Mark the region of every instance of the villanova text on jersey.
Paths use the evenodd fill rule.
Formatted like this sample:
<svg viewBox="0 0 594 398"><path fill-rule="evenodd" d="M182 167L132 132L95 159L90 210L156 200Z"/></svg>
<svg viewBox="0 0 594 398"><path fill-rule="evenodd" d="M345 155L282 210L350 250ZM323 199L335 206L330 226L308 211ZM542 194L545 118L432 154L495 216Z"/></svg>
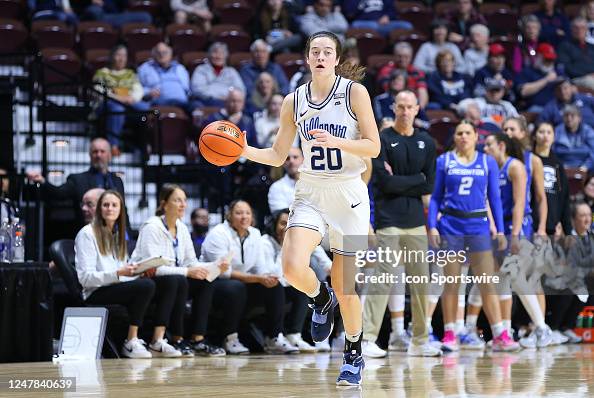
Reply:
<svg viewBox="0 0 594 398"><path fill-rule="evenodd" d="M322 129L328 131L332 135L336 137L342 138L346 138L347 126L338 124L330 123L321 123L319 116L303 121L301 121L300 126L303 138L308 141L314 139L313 135L309 134L309 131L317 129Z"/></svg>

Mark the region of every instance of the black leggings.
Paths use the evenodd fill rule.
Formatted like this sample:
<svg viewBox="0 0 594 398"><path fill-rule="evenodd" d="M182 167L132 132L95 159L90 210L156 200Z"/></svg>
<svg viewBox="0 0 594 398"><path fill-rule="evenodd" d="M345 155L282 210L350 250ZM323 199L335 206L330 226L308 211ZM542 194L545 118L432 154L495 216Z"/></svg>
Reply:
<svg viewBox="0 0 594 398"><path fill-rule="evenodd" d="M243 315L247 298L247 290L245 284L235 279L224 279L218 278L212 282L214 290L213 298L213 302L216 307L222 309L225 315L222 325L221 333L224 338L230 334L238 332L240 322Z"/></svg>
<svg viewBox="0 0 594 398"><path fill-rule="evenodd" d="M285 329L287 334L300 333L302 332L303 326L307 315L309 299L306 294L290 286L284 288L285 296L286 301L291 303L291 309L285 317Z"/></svg>
<svg viewBox="0 0 594 398"><path fill-rule="evenodd" d="M563 331L575 327L577 316L582 309L584 305L575 294L568 290L566 290L555 295L547 295L546 305L547 311L547 324L554 330L559 330Z"/></svg>
<svg viewBox="0 0 594 398"><path fill-rule="evenodd" d="M285 298L285 289L280 283L270 289L258 283L252 283L247 285L246 283L248 295L248 308L264 305L266 312L266 326L265 335L269 337L275 337L284 331L284 309L286 301Z"/></svg>
<svg viewBox="0 0 594 398"><path fill-rule="evenodd" d="M188 285L186 276L176 275L166 275L153 278L156 286L156 292L154 299L156 306L155 321L155 325L168 327L172 335L177 336L183 336L183 325L185 305L188 292Z"/></svg>
<svg viewBox="0 0 594 398"><path fill-rule="evenodd" d="M214 291L214 284L205 280L199 280L188 278L188 297L192 299L192 314L191 318L192 322L192 334L206 336L208 317L212 302Z"/></svg>
<svg viewBox="0 0 594 398"><path fill-rule="evenodd" d="M150 302L155 293L156 287L155 283L152 279L146 278L140 278L134 280L101 287L96 290L87 298L86 303L96 305L102 305L117 304L125 306L128 311L131 326L141 326L145 313Z"/></svg>

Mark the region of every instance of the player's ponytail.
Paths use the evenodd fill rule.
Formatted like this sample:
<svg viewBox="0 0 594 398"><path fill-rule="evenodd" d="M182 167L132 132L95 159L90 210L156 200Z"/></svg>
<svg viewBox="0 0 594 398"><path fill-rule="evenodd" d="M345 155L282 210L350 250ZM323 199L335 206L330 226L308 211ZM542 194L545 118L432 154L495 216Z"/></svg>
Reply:
<svg viewBox="0 0 594 398"><path fill-rule="evenodd" d="M343 48L340 40L334 33L327 31L321 31L311 35L306 42L305 51L305 56L308 56L312 40L321 37L329 37L335 44L337 57L341 60L335 71L337 75L358 82L362 80L365 74L365 67L349 62L342 62L343 54Z"/></svg>

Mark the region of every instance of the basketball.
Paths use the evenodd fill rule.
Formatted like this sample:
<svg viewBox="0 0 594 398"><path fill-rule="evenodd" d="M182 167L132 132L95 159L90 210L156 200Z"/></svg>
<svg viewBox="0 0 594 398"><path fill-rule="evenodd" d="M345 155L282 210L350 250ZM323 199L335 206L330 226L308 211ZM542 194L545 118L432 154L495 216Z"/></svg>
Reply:
<svg viewBox="0 0 594 398"><path fill-rule="evenodd" d="M243 132L234 124L228 121L223 120L210 123L202 130L199 140L199 150L203 157L209 162L218 166L226 166L231 164L237 160L243 152L244 146L244 141Z"/></svg>

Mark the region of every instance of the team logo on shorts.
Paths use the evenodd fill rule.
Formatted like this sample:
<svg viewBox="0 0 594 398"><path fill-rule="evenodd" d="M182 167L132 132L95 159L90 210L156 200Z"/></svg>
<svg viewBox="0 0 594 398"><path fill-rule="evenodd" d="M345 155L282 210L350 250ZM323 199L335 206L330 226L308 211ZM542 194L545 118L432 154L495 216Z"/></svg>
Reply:
<svg viewBox="0 0 594 398"><path fill-rule="evenodd" d="M417 141L418 145L419 150L420 149L424 149L425 147L425 142L423 141Z"/></svg>

